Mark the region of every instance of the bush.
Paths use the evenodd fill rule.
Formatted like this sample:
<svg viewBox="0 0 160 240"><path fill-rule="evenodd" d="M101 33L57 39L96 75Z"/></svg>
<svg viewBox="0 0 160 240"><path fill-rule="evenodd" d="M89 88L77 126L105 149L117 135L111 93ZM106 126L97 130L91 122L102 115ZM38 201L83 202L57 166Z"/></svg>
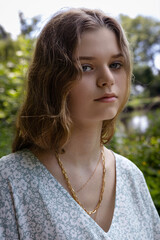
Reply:
<svg viewBox="0 0 160 240"><path fill-rule="evenodd" d="M160 215L160 109L155 111L148 114L150 124L148 128L145 133L141 133L138 129L130 134L125 134L122 136L118 129L118 124L116 133L114 137L110 143L110 147L116 152L126 157L135 163L143 173L145 178L153 200L156 207Z"/></svg>

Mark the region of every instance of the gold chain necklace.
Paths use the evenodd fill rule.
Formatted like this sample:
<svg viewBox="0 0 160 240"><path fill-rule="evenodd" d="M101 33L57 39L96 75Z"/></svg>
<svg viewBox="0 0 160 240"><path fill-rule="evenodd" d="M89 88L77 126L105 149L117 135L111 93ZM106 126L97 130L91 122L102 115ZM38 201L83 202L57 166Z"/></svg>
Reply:
<svg viewBox="0 0 160 240"><path fill-rule="evenodd" d="M96 206L93 210L89 211L84 207L83 206L79 200L70 182L66 172L60 159L58 153L55 154L57 160L60 167L62 173L66 182L67 186L70 191L72 196L77 203L90 215L96 213L98 209L99 208L103 198L103 196L105 185L105 179L106 171L105 164L104 147L102 147L101 155L102 157L103 170L102 179L101 190L99 198L99 200Z"/></svg>
<svg viewBox="0 0 160 240"><path fill-rule="evenodd" d="M77 193L81 191L87 184L90 180L94 174L98 166L101 159L101 154L103 153L101 153L98 161L94 170L86 182L77 190L76 191Z"/></svg>

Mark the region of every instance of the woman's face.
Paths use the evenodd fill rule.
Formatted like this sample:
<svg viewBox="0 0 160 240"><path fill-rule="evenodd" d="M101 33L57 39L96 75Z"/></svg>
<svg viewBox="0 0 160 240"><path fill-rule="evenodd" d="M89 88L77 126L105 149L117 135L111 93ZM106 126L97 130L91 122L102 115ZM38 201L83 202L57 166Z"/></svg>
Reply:
<svg viewBox="0 0 160 240"><path fill-rule="evenodd" d="M75 56L80 61L82 68L83 73L81 79L77 81L75 85L72 89L69 96L69 107L72 120L77 123L88 123L97 122L105 120L109 120L115 117L118 111L124 100L127 93L127 77L126 72L124 66L124 58L122 53L118 45L117 40L115 35L112 31L105 28L101 28L94 31L87 32L82 34L81 41L77 48Z"/></svg>

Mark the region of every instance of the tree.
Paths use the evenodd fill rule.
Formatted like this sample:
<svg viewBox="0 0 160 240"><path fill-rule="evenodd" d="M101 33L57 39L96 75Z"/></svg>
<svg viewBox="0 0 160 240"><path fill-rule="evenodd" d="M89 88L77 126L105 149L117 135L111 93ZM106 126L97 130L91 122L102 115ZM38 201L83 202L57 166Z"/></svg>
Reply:
<svg viewBox="0 0 160 240"><path fill-rule="evenodd" d="M137 16L137 17L133 19L129 17L124 15L120 15L119 18L121 23L124 28L127 35L130 43L131 43L131 47L133 52L134 64L150 66L154 71L155 69L158 74L158 70L155 65L155 56L160 53L160 21L157 20L149 17Z"/></svg>
<svg viewBox="0 0 160 240"><path fill-rule="evenodd" d="M21 28L21 34L28 37L31 37L32 33L36 30L37 30L38 26L39 21L40 23L41 18L40 14L39 16L36 16L30 19L27 19L25 18L23 13L21 12L19 12L19 16Z"/></svg>
<svg viewBox="0 0 160 240"><path fill-rule="evenodd" d="M11 36L10 35L10 34L6 32L6 31L2 25L0 25L0 40L2 39L6 39Z"/></svg>
<svg viewBox="0 0 160 240"><path fill-rule="evenodd" d="M147 97L152 97L159 96L160 90L160 74L154 75L152 70L149 66L143 65L142 66L137 64L137 65L134 66L134 74L135 80L133 81L134 85L135 86L139 85L143 87L144 90L143 95L143 96L145 95Z"/></svg>
<svg viewBox="0 0 160 240"><path fill-rule="evenodd" d="M2 25L0 25L0 61L5 62L3 61L7 61L7 58L8 60L10 56L14 54L15 51L14 44L9 33L7 32L6 31Z"/></svg>

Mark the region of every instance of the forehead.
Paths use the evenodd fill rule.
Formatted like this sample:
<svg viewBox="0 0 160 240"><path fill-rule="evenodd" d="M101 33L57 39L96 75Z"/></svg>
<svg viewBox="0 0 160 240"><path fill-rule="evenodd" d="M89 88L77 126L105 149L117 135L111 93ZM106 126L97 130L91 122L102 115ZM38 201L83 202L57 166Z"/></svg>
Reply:
<svg viewBox="0 0 160 240"><path fill-rule="evenodd" d="M120 51L119 45L115 34L114 32L106 28L100 28L100 29L92 31L84 32L81 36L81 38L76 50L76 55L77 57L82 56L86 56L86 55L90 56L94 55L95 56L103 55L104 54L109 56L113 54L113 55L119 53Z"/></svg>

